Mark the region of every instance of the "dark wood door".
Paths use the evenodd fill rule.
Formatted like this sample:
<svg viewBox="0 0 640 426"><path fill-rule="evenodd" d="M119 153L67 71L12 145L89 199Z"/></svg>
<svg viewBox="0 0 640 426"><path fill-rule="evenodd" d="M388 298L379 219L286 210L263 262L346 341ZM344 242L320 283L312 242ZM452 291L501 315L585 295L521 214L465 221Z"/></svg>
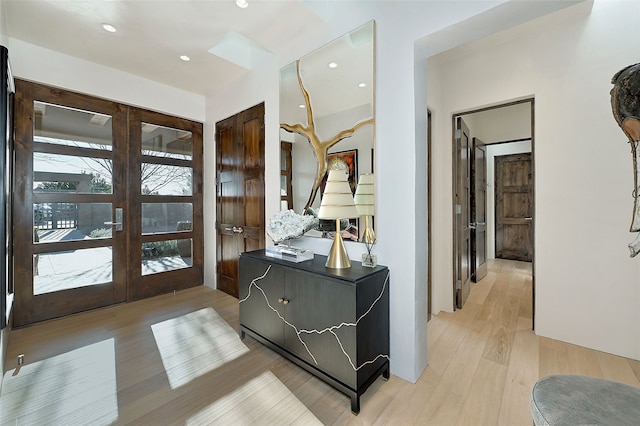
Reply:
<svg viewBox="0 0 640 426"><path fill-rule="evenodd" d="M15 279L14 326L21 326L112 304L151 296L203 284L202 161L202 124L136 108L106 100L25 81L17 81L15 143L16 179L13 187L14 211Z"/></svg>
<svg viewBox="0 0 640 426"><path fill-rule="evenodd" d="M238 297L239 267L239 255L243 252L265 248L264 171L264 104L260 104L219 122L216 125L217 163L217 288L234 297Z"/></svg>
<svg viewBox="0 0 640 426"><path fill-rule="evenodd" d="M204 243L203 236L203 184L202 180L203 162L203 127L201 123L131 107L129 113L128 194L127 199L128 243L128 300L137 300L203 284Z"/></svg>
<svg viewBox="0 0 640 426"><path fill-rule="evenodd" d="M473 144L472 154L471 209L472 220L471 239L472 256L471 266L472 264L471 278L473 282L477 282L486 276L487 272L487 256L486 258L487 244L486 206L487 194L487 185L486 156L485 144L480 139L473 137Z"/></svg>
<svg viewBox="0 0 640 426"><path fill-rule="evenodd" d="M532 262L533 250L533 208L532 185L532 168L531 153L525 153L495 157L496 212L496 257L500 258Z"/></svg>
<svg viewBox="0 0 640 426"><path fill-rule="evenodd" d="M454 161L455 177L454 193L455 235L455 283L454 289L457 308L462 308L470 292L471 272L471 202L471 141L469 129L460 116L456 120L455 155Z"/></svg>
<svg viewBox="0 0 640 426"><path fill-rule="evenodd" d="M126 108L119 104L24 81L17 80L15 103L15 171L15 182L13 186L15 291L13 325L17 327L123 301L126 297L127 242L125 236L127 223L121 228L112 227L119 209L126 209L127 143Z"/></svg>

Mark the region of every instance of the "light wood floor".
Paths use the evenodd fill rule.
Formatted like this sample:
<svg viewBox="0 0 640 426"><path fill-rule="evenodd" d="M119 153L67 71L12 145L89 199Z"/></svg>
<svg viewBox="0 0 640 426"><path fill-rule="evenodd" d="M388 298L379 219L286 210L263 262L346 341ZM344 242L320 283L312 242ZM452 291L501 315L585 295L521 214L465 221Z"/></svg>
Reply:
<svg viewBox="0 0 640 426"><path fill-rule="evenodd" d="M0 406L0 418L10 409L26 424L133 424L140 425L261 424L446 425L530 425L529 400L531 389L538 378L551 374L586 374L640 386L640 362L536 336L531 330L531 267L527 262L492 261L488 276L473 287L465 309L432 317L428 327L429 365L415 385L393 376L387 382L379 378L362 397L360 415L351 415L349 398L247 337L243 342L238 339L238 300L204 286L139 302L120 305L11 331ZM25 354L25 364L17 369L17 354ZM13 417L5 417L1 423L17 424Z"/></svg>

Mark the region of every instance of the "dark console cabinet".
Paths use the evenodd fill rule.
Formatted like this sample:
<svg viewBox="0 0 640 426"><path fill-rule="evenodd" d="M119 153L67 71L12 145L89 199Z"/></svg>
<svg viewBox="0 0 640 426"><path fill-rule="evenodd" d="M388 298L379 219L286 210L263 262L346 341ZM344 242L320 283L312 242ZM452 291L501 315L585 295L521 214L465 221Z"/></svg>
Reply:
<svg viewBox="0 0 640 426"><path fill-rule="evenodd" d="M325 268L326 256L316 255L313 260L295 263L266 256L264 250L243 253L240 257L240 322L243 338L245 332L351 397L352 412L359 413L359 397L378 376L389 377L389 270L385 267L365 268L358 262L352 262L352 268L340 270Z"/></svg>

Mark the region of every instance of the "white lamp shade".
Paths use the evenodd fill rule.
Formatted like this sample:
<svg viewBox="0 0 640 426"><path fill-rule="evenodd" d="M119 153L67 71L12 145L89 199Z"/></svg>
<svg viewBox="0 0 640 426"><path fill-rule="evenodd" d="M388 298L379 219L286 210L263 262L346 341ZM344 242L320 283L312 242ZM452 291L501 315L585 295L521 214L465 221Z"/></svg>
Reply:
<svg viewBox="0 0 640 426"><path fill-rule="evenodd" d="M373 216L375 212L374 177L370 172L366 174L362 174L359 179L355 194L354 199L359 216Z"/></svg>
<svg viewBox="0 0 640 426"><path fill-rule="evenodd" d="M355 218L359 216L354 201L348 181L348 176L344 170L330 170L328 176L326 185L324 190L320 207L318 214L318 218L323 219L330 219Z"/></svg>

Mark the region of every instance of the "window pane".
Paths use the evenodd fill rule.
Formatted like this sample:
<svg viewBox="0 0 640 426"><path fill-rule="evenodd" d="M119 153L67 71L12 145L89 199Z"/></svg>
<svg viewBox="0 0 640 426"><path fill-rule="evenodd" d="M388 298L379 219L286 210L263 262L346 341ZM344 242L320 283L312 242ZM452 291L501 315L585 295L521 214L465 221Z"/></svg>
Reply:
<svg viewBox="0 0 640 426"><path fill-rule="evenodd" d="M59 241L65 241L82 240L92 238L107 238L111 237L112 226L104 224L112 221L112 203L43 203L33 205L34 219L34 242L39 243Z"/></svg>
<svg viewBox="0 0 640 426"><path fill-rule="evenodd" d="M142 203L142 234L182 231L187 231L192 229L192 203Z"/></svg>
<svg viewBox="0 0 640 426"><path fill-rule="evenodd" d="M192 195L192 179L193 173L192 168L148 163L141 164L141 190L143 195Z"/></svg>
<svg viewBox="0 0 640 426"><path fill-rule="evenodd" d="M34 106L34 141L104 150L112 150L112 121L110 115L86 111L35 101Z"/></svg>
<svg viewBox="0 0 640 426"><path fill-rule="evenodd" d="M142 154L145 155L172 158L192 160L192 133L188 131L164 127L147 123L142 123Z"/></svg>
<svg viewBox="0 0 640 426"><path fill-rule="evenodd" d="M109 246L100 248L83 249L34 255L34 295L54 292L67 289L76 288L112 282L112 250Z"/></svg>
<svg viewBox="0 0 640 426"><path fill-rule="evenodd" d="M178 240L171 240L156 242L143 243L142 248L142 275L146 275L163 272L190 267L192 266L192 259L191 255L192 249L192 239L182 239Z"/></svg>
<svg viewBox="0 0 640 426"><path fill-rule="evenodd" d="M34 192L99 193L112 193L112 161L107 159L72 156L34 152L33 157L33 178Z"/></svg>

